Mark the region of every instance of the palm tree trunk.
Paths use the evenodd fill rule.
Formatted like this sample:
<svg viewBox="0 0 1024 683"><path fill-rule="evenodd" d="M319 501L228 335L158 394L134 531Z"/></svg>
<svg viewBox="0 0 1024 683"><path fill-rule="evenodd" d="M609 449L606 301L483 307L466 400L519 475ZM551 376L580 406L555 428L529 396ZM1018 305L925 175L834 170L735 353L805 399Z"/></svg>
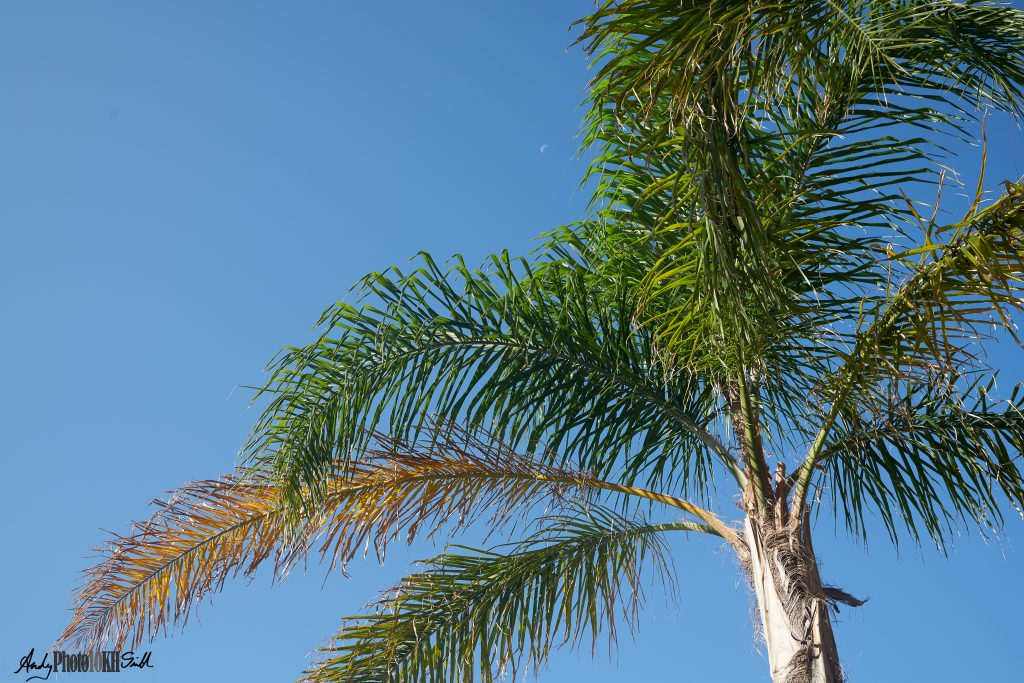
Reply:
<svg viewBox="0 0 1024 683"><path fill-rule="evenodd" d="M776 524L776 519L758 520L748 516L745 521L745 539L749 553L748 572L756 597L773 683L840 683L843 679L830 619L828 602L810 541L809 527L805 522L795 529L787 524Z"/></svg>

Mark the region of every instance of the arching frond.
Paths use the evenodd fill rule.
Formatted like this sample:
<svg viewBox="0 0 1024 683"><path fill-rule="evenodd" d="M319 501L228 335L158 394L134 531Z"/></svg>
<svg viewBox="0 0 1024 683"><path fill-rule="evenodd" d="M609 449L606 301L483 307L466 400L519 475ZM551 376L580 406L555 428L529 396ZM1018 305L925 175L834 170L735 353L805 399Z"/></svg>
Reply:
<svg viewBox="0 0 1024 683"><path fill-rule="evenodd" d="M736 534L713 515L683 500L599 480L586 474L547 465L519 455L483 433L451 426L434 430L438 438L409 443L377 434L362 458L335 469L326 482L325 495L305 507L299 525L288 519L293 511L283 499L280 483L259 472L244 470L237 476L191 484L176 492L147 523L138 524L131 535L115 538L101 548L101 561L85 573L74 616L61 639L93 645L109 639L116 644L136 643L174 625L184 625L197 602L211 592L219 591L228 578L252 573L271 557L281 578L314 547L334 565L347 563L361 548L372 547L381 560L388 544L397 538L428 537L443 526L451 534L483 517L492 530L518 519L538 506L571 498L592 498L601 492L663 503L688 512L710 532L738 545Z"/></svg>
<svg viewBox="0 0 1024 683"><path fill-rule="evenodd" d="M987 529L999 529L1003 520L1003 507L1008 503L1024 516L1024 392L1018 386L1007 401L993 401L984 385L965 398L934 386L916 385L884 415L867 420L848 415L831 435L819 461L821 494L850 531L864 534L866 514L877 513L895 543L902 528L918 541L924 534L942 548L961 522Z"/></svg>
<svg viewBox="0 0 1024 683"><path fill-rule="evenodd" d="M616 636L616 619L622 617L632 627L643 592L645 564L655 577L671 583L661 532L690 528L684 524L651 524L641 520L628 520L602 508L589 508L578 515L541 519L542 530L525 540L490 552L455 547L464 554L446 554L429 561L425 571L409 576L375 605L375 613L345 619L340 633L304 680L314 683L341 681L348 683L423 683L488 682L542 665L553 648L587 639L595 642L603 631L611 641Z"/></svg>
<svg viewBox="0 0 1024 683"><path fill-rule="evenodd" d="M267 390L272 398L249 444L249 454L264 468L281 473L293 493L309 486L314 497L322 495L324 471L351 458L363 445L366 429L381 428L401 439L412 437L429 414L488 428L506 442L531 452L545 442L550 456L603 477L613 474L622 480L673 481L703 493L711 481L713 457L735 471L735 465L724 445L707 430L718 410L713 390L689 372L664 368L652 346L650 335L635 324L636 304L627 287L593 287L587 273L569 265L534 270L527 262L492 256L488 272L469 270L459 259L446 271L424 254L421 267L406 275L396 270L367 277L361 285L359 306L338 303L322 317L322 337L308 346L290 350L277 363Z"/></svg>
<svg viewBox="0 0 1024 683"><path fill-rule="evenodd" d="M892 291L878 310L863 313L870 324L860 332L840 374L852 385L866 386L883 378L917 373L933 382L953 377L973 364L969 345L988 337L994 324L1013 334L1012 313L1021 306L1024 293L1024 186L1010 186L1008 192L986 209L974 212L959 223L937 230L930 243L894 257L911 266L911 272L900 286Z"/></svg>
<svg viewBox="0 0 1024 683"><path fill-rule="evenodd" d="M845 362L826 385L826 399L831 404L799 474L795 492L800 505L831 428L843 414L876 413L883 411L895 385L907 377L952 389L952 382L976 362L977 345L996 324L1014 335L1011 312L1024 304L1024 200L1020 187L1011 187L1002 198L984 210L972 212L964 221L939 232L950 235L945 243L934 242L901 256L905 262L915 257L911 274L873 311L864 315L868 322L857 335L852 351L841 355Z"/></svg>

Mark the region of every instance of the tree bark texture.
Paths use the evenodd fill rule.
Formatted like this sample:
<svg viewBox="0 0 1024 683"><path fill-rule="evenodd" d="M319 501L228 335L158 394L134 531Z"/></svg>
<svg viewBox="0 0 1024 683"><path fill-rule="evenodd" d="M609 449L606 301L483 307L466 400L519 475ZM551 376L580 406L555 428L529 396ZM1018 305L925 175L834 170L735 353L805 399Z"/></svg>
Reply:
<svg viewBox="0 0 1024 683"><path fill-rule="evenodd" d="M751 584L756 596L762 631L774 683L841 683L843 678L831 624L829 600L821 580L810 540L809 524L777 524L775 519L755 519L748 515L745 521L745 539L750 556L746 560Z"/></svg>

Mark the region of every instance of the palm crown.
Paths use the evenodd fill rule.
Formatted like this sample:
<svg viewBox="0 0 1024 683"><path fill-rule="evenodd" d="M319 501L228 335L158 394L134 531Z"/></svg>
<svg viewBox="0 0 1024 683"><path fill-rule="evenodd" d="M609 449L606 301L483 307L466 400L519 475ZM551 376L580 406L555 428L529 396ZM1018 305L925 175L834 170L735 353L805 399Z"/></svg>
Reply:
<svg viewBox="0 0 1024 683"><path fill-rule="evenodd" d="M717 535L735 551L756 595L774 681L842 680L828 608L860 601L821 581L810 542L812 512L831 512L860 534L868 511L878 514L894 543L905 534L942 545L960 523L999 529L1003 509L1024 507L1022 394L1015 388L999 397L981 345L1008 332L1021 297L1024 204L1017 184L985 202L982 177L964 218L950 222L918 198L949 183L950 145L973 136L989 107L1019 114L1024 104L1024 13L987 2L697 2L622 0L603 3L580 24L584 46L599 59L585 126L595 196L587 220L550 232L530 259L497 254L476 270L457 258L442 266L423 253L414 269L371 274L356 286L356 303L337 303L324 314L316 342L284 351L273 364L266 409L245 449L249 459L236 475L183 488L147 523L109 544L102 562L87 572L66 640L136 642L187 618L197 599L271 558L282 573L314 549L333 565L346 563L367 542L381 555L389 542L482 525L520 539L487 551L454 546L382 597L375 612L350 618L306 678L313 681L482 681L542 662L553 646L615 632L615 617L631 620L651 576L671 580L663 535L676 531ZM677 509L681 522L648 520L648 503ZM535 533L519 522L540 515Z"/></svg>

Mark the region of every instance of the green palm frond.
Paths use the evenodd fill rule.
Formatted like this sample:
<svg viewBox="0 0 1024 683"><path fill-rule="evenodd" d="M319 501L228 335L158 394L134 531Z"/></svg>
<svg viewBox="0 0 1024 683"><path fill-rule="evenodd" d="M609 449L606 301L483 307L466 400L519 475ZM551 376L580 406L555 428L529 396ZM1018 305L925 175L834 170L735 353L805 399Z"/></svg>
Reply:
<svg viewBox="0 0 1024 683"><path fill-rule="evenodd" d="M814 344L793 343L800 330L810 328L827 339L836 320L858 297L871 296L887 274L879 265L878 247L917 227L915 210L901 199L905 187L935 182L945 166L942 139L967 136L965 126L977 119L977 104L1019 112L1024 71L1024 12L977 2L797 2L754 5L744 2L715 3L713 8L664 0L607 2L586 21L582 39L602 63L593 87L587 141L603 148L592 172L601 178L596 195L613 210L604 212L614 229L642 227L641 240L650 240L653 232L668 233L661 255L650 264L645 282L659 339L687 364L700 354L727 359L733 375L740 371L738 356L743 354L747 372L766 373L788 352L815 355Z"/></svg>
<svg viewBox="0 0 1024 683"><path fill-rule="evenodd" d="M952 389L954 380L969 370L983 371L987 368L977 355L978 345L996 324L1013 335L1015 328L1010 315L1024 303L1024 198L1019 187L1011 186L1004 196L984 210L975 210L962 222L937 232L950 235L946 242L932 242L923 247L894 256L912 269L910 275L873 311L865 313L866 322L848 353L837 354L844 364L826 380L825 396L830 406L800 472L795 491L800 505L830 430L843 413L884 410L895 382L908 378Z"/></svg>
<svg viewBox="0 0 1024 683"><path fill-rule="evenodd" d="M833 432L820 457L822 493L851 532L865 534L865 514L874 510L886 527L892 540L897 543L901 527L919 541L923 533L942 548L960 522L996 531L1002 524L1004 505L1009 504L1020 514L1024 514L1024 401L1023 387L1017 386L1005 402L990 399L991 386L979 386L968 399L929 385L917 385L886 414L867 421L851 415Z"/></svg>
<svg viewBox="0 0 1024 683"><path fill-rule="evenodd" d="M720 122L728 133L735 133L742 120L768 110L775 104L817 90L839 75L871 83L876 90L892 87L932 91L933 95L1020 112L1024 74L1024 13L1012 7L984 1L858 0L817 0L753 4L740 0L717 1L713 7L670 0L609 0L583 21L580 41L600 62L594 95L628 121L670 122L669 130L706 131L712 121ZM667 109L660 112L658 102L667 102Z"/></svg>
<svg viewBox="0 0 1024 683"><path fill-rule="evenodd" d="M661 365L646 331L635 324L636 308L628 290L596 293L586 273L577 268L550 266L535 272L529 263L492 256L488 273L468 269L459 259L446 271L425 255L421 267L406 275L395 270L367 277L361 285L359 305L337 304L321 318L322 336L309 346L289 350L277 363L267 389L272 398L250 441L249 452L260 465L286 476L292 493L309 486L314 497L320 495L323 471L361 451L367 429L384 428L399 439L411 437L430 415L486 427L508 444L534 452L543 442L550 450L540 454L605 477L613 474L626 484L638 479L652 483L673 478L697 492L707 491L714 457L735 470L729 451L707 430L718 410L712 389L693 375Z"/></svg>
<svg viewBox="0 0 1024 683"><path fill-rule="evenodd" d="M938 382L944 377L954 377L974 360L967 349L970 343L988 337L991 324L998 324L1012 334L1015 329L1010 319L1013 311L1020 307L1024 290L1024 186L1010 186L1006 193L986 209L972 212L961 223L935 230L935 238L947 237L945 242L933 241L892 257L910 269L902 285L891 291L878 310L863 313L872 322L857 335L853 350L844 360L843 376L849 376L851 384L865 385L889 374L905 376L910 372L920 371L931 381Z"/></svg>
<svg viewBox="0 0 1024 683"><path fill-rule="evenodd" d="M672 582L662 532L691 528L685 524L657 524L623 518L607 509L589 508L576 515L543 518L543 530L524 540L493 552L456 548L466 554L446 554L429 561L425 571L409 576L375 605L375 613L345 619L340 633L305 679L311 683L348 682L456 683L478 680L488 682L542 665L553 648L589 638L593 644L603 632L614 642L618 616L632 627L643 595L645 570L663 582Z"/></svg>

